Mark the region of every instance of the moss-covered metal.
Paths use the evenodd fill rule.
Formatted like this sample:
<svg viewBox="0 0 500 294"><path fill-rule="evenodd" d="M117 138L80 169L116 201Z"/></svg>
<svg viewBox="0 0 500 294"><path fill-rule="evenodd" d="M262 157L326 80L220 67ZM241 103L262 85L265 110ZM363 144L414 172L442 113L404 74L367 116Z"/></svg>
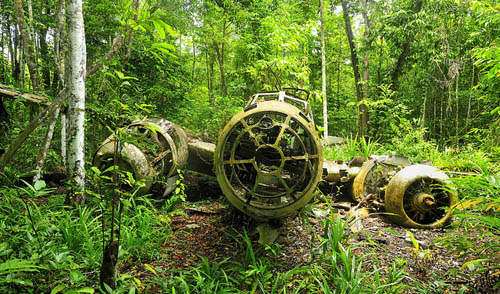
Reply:
<svg viewBox="0 0 500 294"><path fill-rule="evenodd" d="M317 185L322 176L323 150L311 116L290 103L284 102L284 98L290 97L284 91L273 93L265 93L264 97L275 95L280 98L276 100L260 100L255 95L243 111L239 112L229 121L220 134L214 156L215 173L222 190L229 201L238 209L257 220L266 220L284 217L292 214L307 204L312 198ZM305 101L291 97L293 101L300 105ZM308 104L304 103L305 109L309 111Z"/></svg>
<svg viewBox="0 0 500 294"><path fill-rule="evenodd" d="M136 180L141 180L144 184L137 193L142 194L147 193L150 189L152 184L157 180L159 176L164 176L167 183L170 183L169 187L165 187L166 191L171 191L173 187L172 183L177 174L177 170L185 167L188 157L188 153L187 136L182 128L162 118L151 118L153 119L137 121L126 127L126 131L129 138L119 145L118 167L122 170L131 172ZM93 165L103 170L112 165L115 149L116 140L114 136L110 136L100 145L95 154L93 160Z"/></svg>

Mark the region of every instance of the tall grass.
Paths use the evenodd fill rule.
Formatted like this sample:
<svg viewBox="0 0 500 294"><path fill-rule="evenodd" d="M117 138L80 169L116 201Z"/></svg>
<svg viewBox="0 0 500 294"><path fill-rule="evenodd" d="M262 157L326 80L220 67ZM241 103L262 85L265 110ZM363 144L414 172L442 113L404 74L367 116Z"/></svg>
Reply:
<svg viewBox="0 0 500 294"><path fill-rule="evenodd" d="M476 279L481 279L495 291L500 290L500 280L499 276L500 270L500 230L500 169L489 168L481 163L476 165L478 173L454 178L452 180L459 190L462 198L456 205L458 212L455 216L459 221L455 223L463 229L459 237L453 232L439 241L446 246L451 253L461 255L474 256L466 261L462 266L463 269L467 269L473 273L469 278L476 277ZM477 244L477 237L470 236L478 231L482 232L479 237L488 241Z"/></svg>
<svg viewBox="0 0 500 294"><path fill-rule="evenodd" d="M328 147L324 149L325 157L330 160L340 160L347 161L356 156L362 156L367 157L370 155L379 155L384 152L382 145L377 142L370 139L361 138L356 136L352 137L346 137L344 144L338 144Z"/></svg>

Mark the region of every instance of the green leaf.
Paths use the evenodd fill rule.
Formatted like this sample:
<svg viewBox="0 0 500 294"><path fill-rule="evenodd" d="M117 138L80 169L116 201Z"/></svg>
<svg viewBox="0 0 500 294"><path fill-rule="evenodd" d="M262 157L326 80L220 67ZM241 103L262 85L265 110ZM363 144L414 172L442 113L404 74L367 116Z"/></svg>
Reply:
<svg viewBox="0 0 500 294"><path fill-rule="evenodd" d="M59 285L58 285L52 289L53 290L49 293L54 294L58 293L67 287L65 286L67 285L61 284Z"/></svg>
<svg viewBox="0 0 500 294"><path fill-rule="evenodd" d="M124 0L122 5L124 6L122 7L126 9L129 8L132 3L132 0Z"/></svg>
<svg viewBox="0 0 500 294"><path fill-rule="evenodd" d="M151 272L156 275L158 275L156 271L152 266L148 264L144 264L145 269Z"/></svg>
<svg viewBox="0 0 500 294"><path fill-rule="evenodd" d="M84 278L83 273L77 270L74 270L70 272L70 281L75 284L79 282Z"/></svg>
<svg viewBox="0 0 500 294"><path fill-rule="evenodd" d="M498 107L497 107L490 112L490 114L493 114L497 112L499 115L500 113L500 106Z"/></svg>
<svg viewBox="0 0 500 294"><path fill-rule="evenodd" d="M153 24L159 37L159 39L165 39L166 35L162 25L160 21L158 20L153 19Z"/></svg>
<svg viewBox="0 0 500 294"><path fill-rule="evenodd" d="M84 287L82 288L77 290L78 293L93 293L96 291L93 288L89 287Z"/></svg>
<svg viewBox="0 0 500 294"><path fill-rule="evenodd" d="M35 190L39 191L40 190L41 190L46 187L46 184L44 180L41 180L37 181L34 185Z"/></svg>

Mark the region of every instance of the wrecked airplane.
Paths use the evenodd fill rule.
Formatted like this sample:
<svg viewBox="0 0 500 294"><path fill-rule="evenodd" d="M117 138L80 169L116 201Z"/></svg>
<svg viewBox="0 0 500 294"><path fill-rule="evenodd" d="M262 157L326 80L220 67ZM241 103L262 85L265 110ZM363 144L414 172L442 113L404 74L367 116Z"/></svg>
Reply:
<svg viewBox="0 0 500 294"><path fill-rule="evenodd" d="M389 219L402 226L417 228L439 228L450 220L456 192L445 173L432 166L411 163L406 157L394 155L386 156L356 157L348 163L324 160L322 143L316 131L307 92L299 89L285 89L281 91L259 93L252 96L243 109L231 118L220 134L216 145L199 141L193 141L188 138L182 128L164 119L135 122L125 129L130 132L138 132L145 144L128 142L116 147L116 141L112 136L105 140L95 153L93 164L101 169L111 164L115 149L120 149L119 167L132 172L137 179L144 179L146 184L140 189L140 193L147 193L153 182L161 176L167 178L164 195L171 193L177 179L177 170L183 168L216 177L223 194L234 207L258 221L264 222L292 215L309 203L316 193L318 184L321 180L331 183L348 183L351 188L352 199L370 208L386 212Z"/></svg>

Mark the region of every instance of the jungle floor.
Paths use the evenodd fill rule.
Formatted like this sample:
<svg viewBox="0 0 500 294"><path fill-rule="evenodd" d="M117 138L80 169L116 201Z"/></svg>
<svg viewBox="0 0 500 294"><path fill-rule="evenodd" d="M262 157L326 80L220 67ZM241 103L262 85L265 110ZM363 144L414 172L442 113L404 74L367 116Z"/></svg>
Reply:
<svg viewBox="0 0 500 294"><path fill-rule="evenodd" d="M392 223L381 214L361 210L358 219L347 228L345 246L353 245L355 254L363 258L366 265L377 263L382 272L387 271L397 259L407 261L404 265L407 276L403 282L408 284L417 283L427 285L431 293L455 293L465 286L473 287L477 293L498 293L491 289L500 277L489 274L479 275L470 275L470 268L463 266L466 261L475 258L469 254L453 254L454 244L438 241L444 238L454 240L464 236L464 231L455 219L452 226L442 229L429 230L409 229L402 228ZM244 242L239 238L243 232L247 232L255 248L259 247L254 222L246 218L232 208L221 198L195 202L185 202L182 208L184 215L173 216L171 226L174 233L173 238L161 247L168 259L149 263L153 267L161 269L164 275L177 271L187 270L194 266L200 265L202 256L214 263L223 259L236 260L244 251ZM352 208L355 204L345 201L337 201L328 207L323 199L318 199L317 204L313 204L305 215L293 217L284 220L282 230L276 242L279 243L279 254L273 256L275 264L282 265L278 270L284 272L297 266L309 264L322 251L317 237L323 234L324 222L329 210L335 215L340 216L343 221L352 220ZM128 273L142 280L149 280L153 273L142 266L131 263L122 263L118 269L120 273ZM474 242L481 243L489 242L480 231L468 232L467 238L475 238ZM404 293L417 293L408 288Z"/></svg>

